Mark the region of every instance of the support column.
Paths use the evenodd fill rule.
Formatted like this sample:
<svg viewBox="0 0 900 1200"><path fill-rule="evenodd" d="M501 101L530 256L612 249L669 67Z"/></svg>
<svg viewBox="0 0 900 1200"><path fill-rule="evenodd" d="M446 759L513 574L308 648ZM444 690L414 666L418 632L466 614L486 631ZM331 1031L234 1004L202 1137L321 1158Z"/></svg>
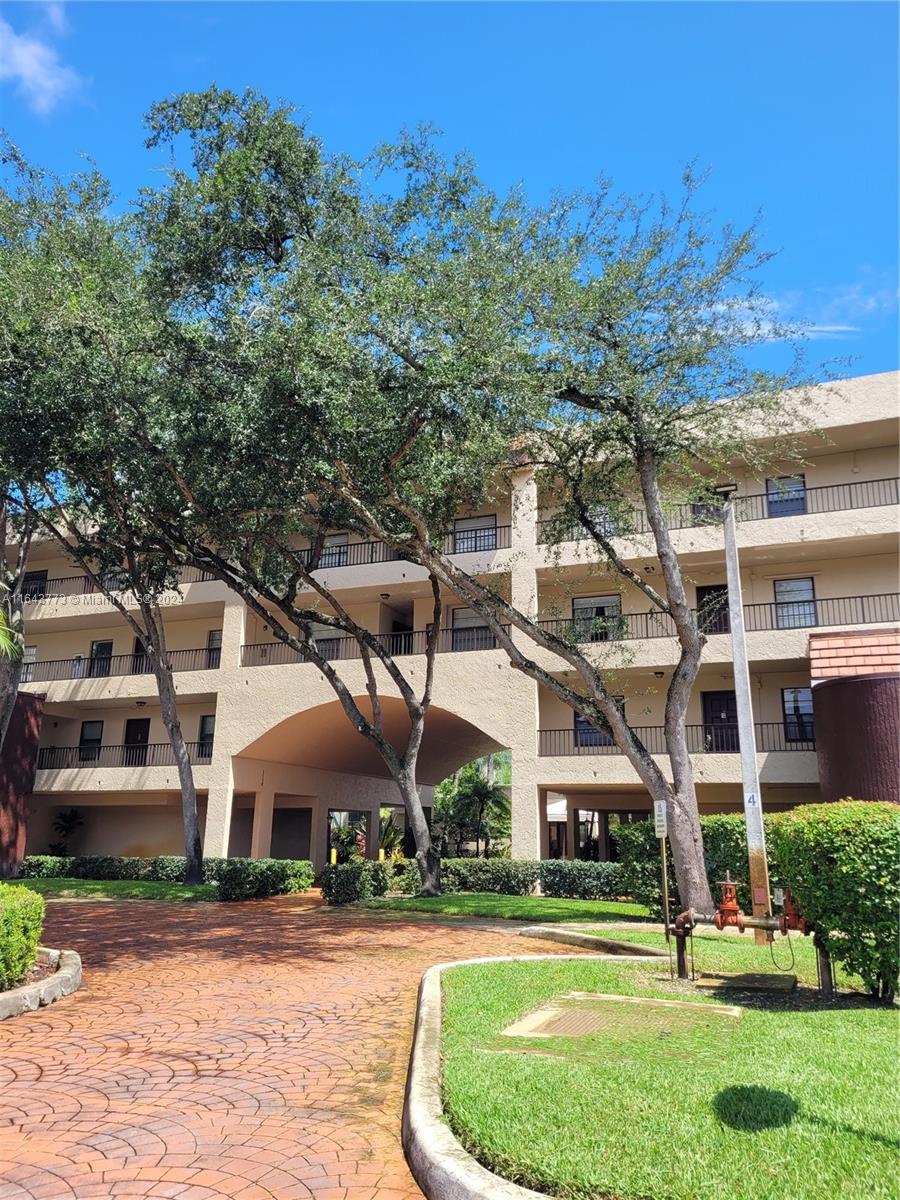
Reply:
<svg viewBox="0 0 900 1200"><path fill-rule="evenodd" d="M219 668L209 674L215 677L217 686L216 727L210 764L207 809L204 836L204 854L211 857L226 857L228 853L233 797L233 777L232 756L242 749L241 730L228 722L228 710L219 702L224 695L236 695L243 682L240 677L240 650L244 636L246 610L240 598L230 593L224 603L222 630L222 643Z"/></svg>
<svg viewBox="0 0 900 1200"><path fill-rule="evenodd" d="M270 857L271 848L272 829L274 805L274 789L266 786L261 786L256 793L253 812L253 821L251 839L251 858L257 859Z"/></svg>
<svg viewBox="0 0 900 1200"><path fill-rule="evenodd" d="M549 858L549 828L547 811L548 805L548 797L547 792L543 789L539 789L538 806L539 832L540 856L541 860L545 860Z"/></svg>
<svg viewBox="0 0 900 1200"><path fill-rule="evenodd" d="M567 828L566 857L569 859L575 859L577 851L578 833L578 810L574 799L570 794L567 798Z"/></svg>

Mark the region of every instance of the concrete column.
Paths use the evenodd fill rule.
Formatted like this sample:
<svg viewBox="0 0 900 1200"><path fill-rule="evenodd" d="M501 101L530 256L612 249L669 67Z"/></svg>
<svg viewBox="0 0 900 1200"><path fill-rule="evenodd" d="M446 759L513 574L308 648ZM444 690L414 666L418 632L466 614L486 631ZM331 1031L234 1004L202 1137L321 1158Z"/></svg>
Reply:
<svg viewBox="0 0 900 1200"><path fill-rule="evenodd" d="M274 805L274 788L264 785L256 791L253 813L253 821L251 839L251 857L255 859L269 857L271 850L272 829Z"/></svg>
<svg viewBox="0 0 900 1200"><path fill-rule="evenodd" d="M570 794L567 798L567 830L566 857L573 860L576 856L578 836L578 811L575 799Z"/></svg>
<svg viewBox="0 0 900 1200"><path fill-rule="evenodd" d="M546 791L539 789L538 809L539 831L540 857L543 861L549 858L549 827L547 813L548 799Z"/></svg>
<svg viewBox="0 0 900 1200"><path fill-rule="evenodd" d="M233 797L233 775L231 755L223 738L220 746L220 736L217 731L212 760L209 769L209 784L204 839L204 855L211 857L227 857Z"/></svg>
<svg viewBox="0 0 900 1200"><path fill-rule="evenodd" d="M512 824L511 852L512 858L534 860L540 858L541 848L539 789L533 781L517 781L514 766L513 770L511 792Z"/></svg>
<svg viewBox="0 0 900 1200"><path fill-rule="evenodd" d="M240 698L240 650L244 637L246 610L242 601L230 592L224 604L222 628L222 645L219 668L210 674L216 677L219 687L216 703L216 727L212 757L209 767L209 785L204 840L204 854L213 857L227 857L231 822L233 791L232 755L242 750L240 726L232 716L229 699L233 705Z"/></svg>
<svg viewBox="0 0 900 1200"><path fill-rule="evenodd" d="M513 474L511 503L512 513L511 548L513 552L511 567L511 603L519 610L529 615L537 615L536 549L538 506L537 483L531 468ZM516 640L525 635L515 634Z"/></svg>

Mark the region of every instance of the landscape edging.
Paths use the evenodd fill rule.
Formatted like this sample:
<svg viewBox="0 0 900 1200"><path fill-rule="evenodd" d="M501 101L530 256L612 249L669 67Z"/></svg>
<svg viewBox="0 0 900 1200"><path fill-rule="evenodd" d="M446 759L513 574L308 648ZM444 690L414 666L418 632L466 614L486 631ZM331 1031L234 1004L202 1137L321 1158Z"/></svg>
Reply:
<svg viewBox="0 0 900 1200"><path fill-rule="evenodd" d="M441 1025L442 1013L441 978L444 971L452 967L485 963L576 960L583 961L645 961L658 955L604 955L559 954L555 955L520 955L466 959L435 965L424 972L420 985L402 1118L402 1145L413 1176L428 1200L498 1200L548 1200L546 1195L513 1183L491 1172L468 1153L452 1132L444 1117L441 1093Z"/></svg>
<svg viewBox="0 0 900 1200"><path fill-rule="evenodd" d="M41 947L38 952L38 959L56 966L55 971L43 979L0 993L0 1021L36 1010L72 993L80 986L82 978L82 966L80 956L72 950L58 950Z"/></svg>

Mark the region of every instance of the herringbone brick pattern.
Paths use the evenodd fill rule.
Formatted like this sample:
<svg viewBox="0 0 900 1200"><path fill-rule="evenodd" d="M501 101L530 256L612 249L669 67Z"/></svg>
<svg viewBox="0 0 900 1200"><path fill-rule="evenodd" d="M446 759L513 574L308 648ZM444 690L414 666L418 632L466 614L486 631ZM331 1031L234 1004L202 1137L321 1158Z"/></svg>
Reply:
<svg viewBox="0 0 900 1200"><path fill-rule="evenodd" d="M80 950L86 971L82 990L51 1007L0 1024L0 1200L90 1200L103 1197L164 1197L194 1200L234 1197L240 1200L404 1200L420 1194L405 1165L399 1141L401 1107L418 980L432 963L462 957L521 952L522 942L504 934L321 910L309 898L282 898L249 904L59 903L49 905L44 944Z"/></svg>

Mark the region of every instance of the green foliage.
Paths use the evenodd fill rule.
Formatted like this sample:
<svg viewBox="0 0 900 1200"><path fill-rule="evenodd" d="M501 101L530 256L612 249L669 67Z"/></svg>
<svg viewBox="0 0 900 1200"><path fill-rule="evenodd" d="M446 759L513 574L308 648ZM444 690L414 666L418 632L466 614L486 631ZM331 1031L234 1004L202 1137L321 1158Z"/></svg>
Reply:
<svg viewBox="0 0 900 1200"><path fill-rule="evenodd" d="M539 879L539 864L533 861L502 859L459 858L442 860L442 886L446 892L464 892L495 893L509 895L530 895Z"/></svg>
<svg viewBox="0 0 900 1200"><path fill-rule="evenodd" d="M454 849L460 857L464 845L474 843L476 854L483 852L486 858L490 852L492 843L508 839L510 832L510 804L508 795L501 785L489 782L485 773L487 760L480 759L463 767L457 774L441 782L435 789L433 835L439 841L444 853Z"/></svg>
<svg viewBox="0 0 900 1200"><path fill-rule="evenodd" d="M360 858L356 858L344 863L327 865L322 872L321 883L323 894L330 905L342 905L385 895L389 885L389 871L385 863Z"/></svg>
<svg viewBox="0 0 900 1200"><path fill-rule="evenodd" d="M67 855L70 839L84 823L84 818L78 809L72 807L58 813L53 823L53 831L59 835L59 841L49 844L49 852L53 855Z"/></svg>
<svg viewBox="0 0 900 1200"><path fill-rule="evenodd" d="M874 995L888 1001L894 998L898 980L898 913L900 909L900 812L894 804L874 802L847 801L805 806L773 818L769 838L783 878L791 887L801 912L815 927L816 935L831 955L849 971L861 977Z"/></svg>
<svg viewBox="0 0 900 1200"><path fill-rule="evenodd" d="M219 899L225 901L241 901L306 890L311 886L313 879L312 863L303 860L259 859L233 858L221 860L218 871Z"/></svg>
<svg viewBox="0 0 900 1200"><path fill-rule="evenodd" d="M75 860L70 857L45 855L28 855L22 860L19 870L19 878L58 878L71 876L71 865Z"/></svg>
<svg viewBox="0 0 900 1200"><path fill-rule="evenodd" d="M331 829L329 841L331 848L337 852L337 863L342 864L356 858L361 858L365 857L366 833L366 822L364 818L351 825L344 825L334 824Z"/></svg>
<svg viewBox="0 0 900 1200"><path fill-rule="evenodd" d="M142 860L147 864L144 873L130 877L150 880L180 883L184 880L187 863L185 856L157 856L148 860ZM229 859L212 857L203 859L203 877L205 882L217 882L222 864L226 863Z"/></svg>
<svg viewBox="0 0 900 1200"><path fill-rule="evenodd" d="M593 862L560 859L540 861L539 865L540 881L543 893L549 897L568 898L589 900L614 899L629 894L624 885L624 872L620 863L610 862Z"/></svg>
<svg viewBox="0 0 900 1200"><path fill-rule="evenodd" d="M219 898L217 885L212 883L186 885L180 880L173 882L149 880L108 880L76 879L65 877L33 878L26 881L10 881L13 886L26 886L47 898L59 899L160 900L184 902L197 901L215 901Z"/></svg>
<svg viewBox="0 0 900 1200"><path fill-rule="evenodd" d="M44 900L40 895L24 887L0 884L0 991L14 986L22 980L34 964L42 932L44 913Z"/></svg>

